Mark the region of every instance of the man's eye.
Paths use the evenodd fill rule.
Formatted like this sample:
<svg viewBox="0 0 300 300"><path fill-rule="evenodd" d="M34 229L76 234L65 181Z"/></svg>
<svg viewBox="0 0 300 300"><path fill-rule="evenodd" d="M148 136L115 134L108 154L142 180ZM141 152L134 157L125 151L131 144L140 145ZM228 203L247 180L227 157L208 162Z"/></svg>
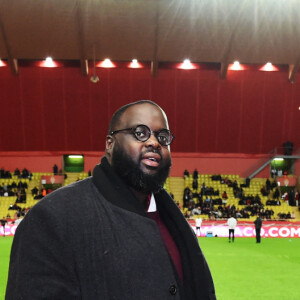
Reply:
<svg viewBox="0 0 300 300"><path fill-rule="evenodd" d="M163 142L167 142L168 140L168 138L166 136L162 135L160 136L158 136L159 141Z"/></svg>
<svg viewBox="0 0 300 300"><path fill-rule="evenodd" d="M136 135L139 137L144 137L145 135L145 133L143 132L136 132Z"/></svg>

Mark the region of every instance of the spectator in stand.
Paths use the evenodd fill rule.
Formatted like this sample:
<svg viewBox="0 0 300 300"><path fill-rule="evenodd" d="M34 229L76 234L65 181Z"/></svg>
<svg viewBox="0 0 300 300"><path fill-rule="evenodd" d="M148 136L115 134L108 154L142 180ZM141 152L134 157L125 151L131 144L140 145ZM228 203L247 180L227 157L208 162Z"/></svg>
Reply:
<svg viewBox="0 0 300 300"><path fill-rule="evenodd" d="M237 181L235 179L234 182L233 181L232 185L234 192L238 187Z"/></svg>
<svg viewBox="0 0 300 300"><path fill-rule="evenodd" d="M264 187L262 187L261 190L261 194L264 196L268 196L269 195L269 191Z"/></svg>
<svg viewBox="0 0 300 300"><path fill-rule="evenodd" d="M189 188L187 188L189 187L185 188L183 198L183 206L184 208L188 207L189 202L192 194Z"/></svg>
<svg viewBox="0 0 300 300"><path fill-rule="evenodd" d="M14 172L15 177L16 176L19 176L20 175L20 171L17 167Z"/></svg>
<svg viewBox="0 0 300 300"><path fill-rule="evenodd" d="M224 191L222 195L222 199L228 199L228 197L226 191Z"/></svg>
<svg viewBox="0 0 300 300"><path fill-rule="evenodd" d="M31 192L33 196L37 195L39 190L38 189L36 186L31 190Z"/></svg>
<svg viewBox="0 0 300 300"><path fill-rule="evenodd" d="M278 199L280 195L279 189L277 188L276 188L273 194L273 198L276 199Z"/></svg>
<svg viewBox="0 0 300 300"><path fill-rule="evenodd" d="M231 180L226 177L224 180L224 182L227 186L232 187L233 183Z"/></svg>
<svg viewBox="0 0 300 300"><path fill-rule="evenodd" d="M29 176L29 172L25 167L22 171L21 177L24 178L28 178Z"/></svg>
<svg viewBox="0 0 300 300"><path fill-rule="evenodd" d="M258 194L257 193L254 199L254 203L256 203L261 204L261 200Z"/></svg>
<svg viewBox="0 0 300 300"><path fill-rule="evenodd" d="M249 187L250 185L250 178L246 178L245 183L246 184L241 184L240 187Z"/></svg>
<svg viewBox="0 0 300 300"><path fill-rule="evenodd" d="M254 221L256 233L256 243L260 243L261 241L261 237L260 233L261 235L262 220L260 216L260 214L259 214L255 221Z"/></svg>
<svg viewBox="0 0 300 300"><path fill-rule="evenodd" d="M182 210L182 206L180 202L178 200L176 203L180 210Z"/></svg>
<svg viewBox="0 0 300 300"><path fill-rule="evenodd" d="M271 184L271 189L276 188L278 185L276 179L275 181L275 178Z"/></svg>
<svg viewBox="0 0 300 300"><path fill-rule="evenodd" d="M239 209L236 211L236 218L242 218L243 216L241 213Z"/></svg>
<svg viewBox="0 0 300 300"><path fill-rule="evenodd" d="M193 179L198 179L198 172L196 168L193 173Z"/></svg>
<svg viewBox="0 0 300 300"><path fill-rule="evenodd" d="M192 214L195 215L201 215L201 208L202 207L198 206L196 207L192 210Z"/></svg>
<svg viewBox="0 0 300 300"><path fill-rule="evenodd" d="M193 181L192 186L193 190L196 190L197 192L198 186L198 179L194 178Z"/></svg>
<svg viewBox="0 0 300 300"><path fill-rule="evenodd" d="M184 178L188 178L189 176L189 172L186 168L184 171Z"/></svg>
<svg viewBox="0 0 300 300"><path fill-rule="evenodd" d="M269 192L271 189L271 183L269 179L270 178L267 178L266 183L266 190Z"/></svg>
<svg viewBox="0 0 300 300"><path fill-rule="evenodd" d="M229 228L229 243L231 242L231 238L233 243L234 242L234 238L235 238L234 234L237 223L237 220L231 215L229 219L227 220L227 224ZM231 237L232 235L232 239Z"/></svg>
<svg viewBox="0 0 300 300"><path fill-rule="evenodd" d="M289 201L289 205L294 206L295 206L295 193L294 189L293 189L289 191L288 196Z"/></svg>
<svg viewBox="0 0 300 300"><path fill-rule="evenodd" d="M296 191L295 196L295 203L298 208L299 205L299 193L300 192Z"/></svg>

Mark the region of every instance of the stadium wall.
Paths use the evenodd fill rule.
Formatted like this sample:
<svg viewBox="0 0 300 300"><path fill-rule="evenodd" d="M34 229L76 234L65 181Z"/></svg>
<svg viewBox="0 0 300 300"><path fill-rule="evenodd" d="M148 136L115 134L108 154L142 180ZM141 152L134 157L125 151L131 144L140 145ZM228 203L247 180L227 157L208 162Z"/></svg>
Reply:
<svg viewBox="0 0 300 300"><path fill-rule="evenodd" d="M226 80L220 79L220 68L218 64L205 65L196 70L182 70L160 66L157 78L152 77L149 67L134 70L125 68L105 69L97 68L97 74L101 80L95 85L88 78L81 75L79 63L76 67L69 65L56 68L42 68L19 62L19 76L13 76L9 67L0 67L0 106L2 112L0 126L0 151L71 151L75 149L82 151L102 151L110 117L117 108L126 103L142 99L152 99L164 108L169 118L170 128L177 135L172 147L173 152L214 153L244 153L251 154L268 153L288 140L293 141L295 149L300 147L300 120L299 116L300 98L300 78L294 84L288 83L288 66L279 67L279 72L260 72L258 65L243 71L228 71Z"/></svg>
<svg viewBox="0 0 300 300"><path fill-rule="evenodd" d="M188 153L172 152L172 159L173 165L171 171L171 176L176 177L182 177L185 169L188 169L191 173L196 167L200 173L205 174L237 174L241 177L247 177L249 174L249 170L256 166L257 168L265 156L261 155L217 153ZM84 168L85 172L92 171L95 165L99 163L100 159L104 154L104 152L83 152L79 151L61 152L49 152L29 151L27 152L0 152L0 167L13 172L17 167L20 169L26 168L32 172L52 172L54 164L56 164L60 170L62 168L63 154L80 154L84 155ZM255 177L269 177L270 173L270 168L268 166ZM299 176L299 160L296 161L296 176Z"/></svg>

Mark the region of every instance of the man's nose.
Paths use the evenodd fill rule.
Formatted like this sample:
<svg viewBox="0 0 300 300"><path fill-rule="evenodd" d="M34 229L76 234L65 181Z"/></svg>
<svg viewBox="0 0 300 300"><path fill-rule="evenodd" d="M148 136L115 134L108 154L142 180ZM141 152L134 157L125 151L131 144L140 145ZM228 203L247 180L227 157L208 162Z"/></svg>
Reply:
<svg viewBox="0 0 300 300"><path fill-rule="evenodd" d="M149 138L145 143L145 145L148 146L146 147L151 146L155 148L160 148L160 145L157 139L154 135L153 133L152 133Z"/></svg>

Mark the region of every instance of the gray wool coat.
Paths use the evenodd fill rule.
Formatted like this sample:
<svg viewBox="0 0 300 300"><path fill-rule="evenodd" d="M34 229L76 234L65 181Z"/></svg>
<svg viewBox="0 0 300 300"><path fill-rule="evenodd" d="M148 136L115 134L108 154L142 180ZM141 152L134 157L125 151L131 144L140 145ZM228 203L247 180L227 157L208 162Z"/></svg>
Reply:
<svg viewBox="0 0 300 300"><path fill-rule="evenodd" d="M93 176L55 191L45 197L32 208L18 227L14 239L11 253L9 274L5 300L32 299L79 300L103 300L114 299L119 300L216 299L212 280L209 269L193 232L176 205L164 190L155 195L159 213L175 241L180 252L182 261L184 280L181 282L161 236L157 223L148 217L142 206L129 189L111 169L106 159L102 158L101 164L96 166L93 172Z"/></svg>

